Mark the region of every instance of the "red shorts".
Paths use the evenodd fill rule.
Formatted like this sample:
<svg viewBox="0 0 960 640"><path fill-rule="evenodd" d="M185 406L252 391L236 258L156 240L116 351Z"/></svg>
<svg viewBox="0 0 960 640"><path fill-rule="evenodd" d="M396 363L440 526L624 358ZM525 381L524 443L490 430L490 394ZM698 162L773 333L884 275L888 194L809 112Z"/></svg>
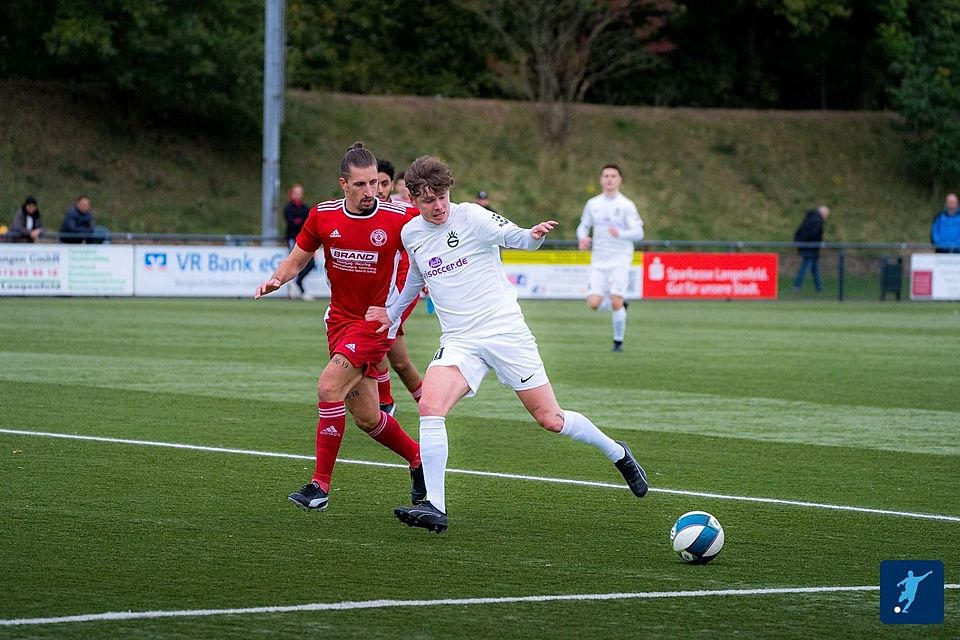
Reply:
<svg viewBox="0 0 960 640"><path fill-rule="evenodd" d="M334 324L328 321L327 326L328 346L331 358L335 353L341 354L355 367L363 369L366 377L376 378L378 365L386 356L392 342L385 333L377 333L378 323L354 320Z"/></svg>

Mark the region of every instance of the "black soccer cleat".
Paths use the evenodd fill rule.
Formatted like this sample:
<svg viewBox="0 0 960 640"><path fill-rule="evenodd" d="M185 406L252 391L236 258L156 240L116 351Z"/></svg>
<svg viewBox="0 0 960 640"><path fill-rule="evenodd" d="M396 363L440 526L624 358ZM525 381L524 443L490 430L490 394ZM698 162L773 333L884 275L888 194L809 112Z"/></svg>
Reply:
<svg viewBox="0 0 960 640"><path fill-rule="evenodd" d="M424 476L423 468L422 464L416 468L410 468L411 486L411 500L413 505L419 505L426 500L427 493Z"/></svg>
<svg viewBox="0 0 960 640"><path fill-rule="evenodd" d="M312 482L306 485L296 492L289 494L288 500L295 505L306 510L317 510L321 511L327 509L329 498L328 493L324 491L317 485Z"/></svg>
<svg viewBox="0 0 960 640"><path fill-rule="evenodd" d="M380 410L385 413L392 417L394 417L396 413L396 407L395 403L380 403Z"/></svg>
<svg viewBox="0 0 960 640"><path fill-rule="evenodd" d="M395 516L402 522L412 527L420 527L439 534L447 529L447 515L436 508L428 501L421 502L421 504L409 507L398 507L394 509Z"/></svg>
<svg viewBox="0 0 960 640"><path fill-rule="evenodd" d="M622 341L614 341L613 343L613 347L612 351L615 352L623 352Z"/></svg>
<svg viewBox="0 0 960 640"><path fill-rule="evenodd" d="M646 474L642 467L641 467L625 442L621 441L615 441L624 448L625 454L623 458L614 464L623 476L632 492L638 497L644 497L649 490Z"/></svg>

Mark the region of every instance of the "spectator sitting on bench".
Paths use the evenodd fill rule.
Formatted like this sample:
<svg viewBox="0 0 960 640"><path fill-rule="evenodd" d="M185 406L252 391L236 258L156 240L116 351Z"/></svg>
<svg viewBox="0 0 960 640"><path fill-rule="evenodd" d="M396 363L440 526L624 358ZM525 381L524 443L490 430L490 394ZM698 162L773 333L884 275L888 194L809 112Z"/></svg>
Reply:
<svg viewBox="0 0 960 640"><path fill-rule="evenodd" d="M16 209L14 215L9 235L12 242L31 243L35 242L43 232L43 228L41 218L36 199L32 196L28 196L25 200L24 204Z"/></svg>
<svg viewBox="0 0 960 640"><path fill-rule="evenodd" d="M61 242L66 243L77 244L85 242L95 244L103 243L106 238L95 228L93 213L90 208L90 198L84 195L79 197L71 208L67 210L60 230Z"/></svg>

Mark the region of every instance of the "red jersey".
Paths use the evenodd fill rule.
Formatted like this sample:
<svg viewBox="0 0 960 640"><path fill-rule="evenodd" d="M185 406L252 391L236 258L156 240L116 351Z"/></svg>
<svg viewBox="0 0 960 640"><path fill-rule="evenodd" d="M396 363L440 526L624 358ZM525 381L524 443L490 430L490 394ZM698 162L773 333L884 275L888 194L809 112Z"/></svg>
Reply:
<svg viewBox="0 0 960 640"><path fill-rule="evenodd" d="M410 261L406 251L405 251L401 244L400 259L398 266L396 284L398 291L403 288L410 265ZM420 215L419 209L412 207L406 207L406 213L409 219ZM402 204L398 202L395 204Z"/></svg>
<svg viewBox="0 0 960 640"><path fill-rule="evenodd" d="M372 212L362 215L347 212L343 199L319 203L313 208L296 241L299 248L311 253L323 246L326 275L331 287L330 320L334 322L357 320L363 321L369 306L385 306L395 276L398 252L403 249L399 231L410 218L402 205L377 201Z"/></svg>

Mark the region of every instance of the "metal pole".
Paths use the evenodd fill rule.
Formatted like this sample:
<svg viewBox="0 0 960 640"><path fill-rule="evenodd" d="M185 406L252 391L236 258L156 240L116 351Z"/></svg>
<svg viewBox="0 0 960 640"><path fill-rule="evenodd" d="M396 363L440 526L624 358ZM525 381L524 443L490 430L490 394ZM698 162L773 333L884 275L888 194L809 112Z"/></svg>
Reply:
<svg viewBox="0 0 960 640"><path fill-rule="evenodd" d="M263 245L274 245L278 237L277 214L277 205L280 188L280 128L283 116L283 101L285 44L284 40L285 0L265 0L264 55L263 136L262 199L261 232Z"/></svg>
<svg viewBox="0 0 960 640"><path fill-rule="evenodd" d="M845 254L841 248L838 252L838 289L839 301L844 301L844 289L845 267Z"/></svg>

